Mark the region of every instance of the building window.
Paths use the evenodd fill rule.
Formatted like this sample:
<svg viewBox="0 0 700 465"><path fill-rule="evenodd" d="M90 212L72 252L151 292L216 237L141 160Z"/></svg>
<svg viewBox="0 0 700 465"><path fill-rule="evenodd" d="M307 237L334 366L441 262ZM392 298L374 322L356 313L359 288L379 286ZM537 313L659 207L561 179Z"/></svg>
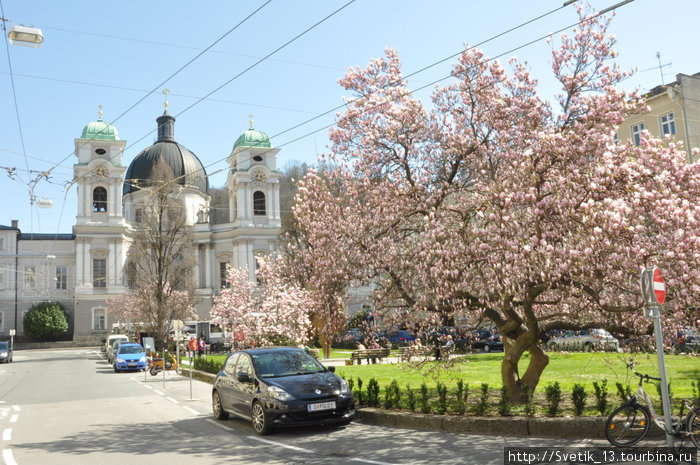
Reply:
<svg viewBox="0 0 700 465"><path fill-rule="evenodd" d="M253 214L256 216L266 216L265 194L260 191L256 191L253 195Z"/></svg>
<svg viewBox="0 0 700 465"><path fill-rule="evenodd" d="M36 289L36 271L34 266L24 266L24 288L27 290L31 290Z"/></svg>
<svg viewBox="0 0 700 465"><path fill-rule="evenodd" d="M228 288L230 287L230 283L228 281L228 270L229 264L226 262L220 262L219 264L220 284L220 288Z"/></svg>
<svg viewBox="0 0 700 465"><path fill-rule="evenodd" d="M140 224L143 222L143 209L141 208L137 208L135 211L135 223Z"/></svg>
<svg viewBox="0 0 700 465"><path fill-rule="evenodd" d="M106 330L106 320L105 309L98 308L93 310L93 330Z"/></svg>
<svg viewBox="0 0 700 465"><path fill-rule="evenodd" d="M106 259L93 259L93 287L98 288L102 288L106 287Z"/></svg>
<svg viewBox="0 0 700 465"><path fill-rule="evenodd" d="M5 246L4 245L4 238L0 238L0 250L4 250Z"/></svg>
<svg viewBox="0 0 700 465"><path fill-rule="evenodd" d="M676 134L676 130L674 114L673 111L669 113L665 114L660 117L661 127L661 132L662 136L668 135L672 136Z"/></svg>
<svg viewBox="0 0 700 465"><path fill-rule="evenodd" d="M644 121L639 123L631 126L631 133L633 141L635 146L639 146L641 142L641 134L642 132L645 128Z"/></svg>
<svg viewBox="0 0 700 465"><path fill-rule="evenodd" d="M93 191L93 212L107 212L107 190L103 187L96 187Z"/></svg>
<svg viewBox="0 0 700 465"><path fill-rule="evenodd" d="M4 334L4 312L0 312L0 332L3 332Z"/></svg>
<svg viewBox="0 0 700 465"><path fill-rule="evenodd" d="M5 271L4 267L0 266L0 290L3 290L5 287Z"/></svg>
<svg viewBox="0 0 700 465"><path fill-rule="evenodd" d="M63 290L67 289L67 266L57 266L56 269L56 290Z"/></svg>

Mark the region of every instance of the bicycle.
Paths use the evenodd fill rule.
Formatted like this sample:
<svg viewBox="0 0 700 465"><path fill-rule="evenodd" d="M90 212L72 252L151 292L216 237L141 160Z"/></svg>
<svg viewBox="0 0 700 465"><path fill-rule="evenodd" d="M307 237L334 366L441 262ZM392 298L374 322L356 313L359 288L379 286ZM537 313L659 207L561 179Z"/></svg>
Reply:
<svg viewBox="0 0 700 465"><path fill-rule="evenodd" d="M643 382L661 381L661 379L637 372L634 368L634 362L632 358L626 365L639 379L636 395L630 396L627 402L612 412L607 419L605 429L606 437L611 444L620 447L632 446L638 442L648 433L650 417L662 429L672 436L682 439L690 438L694 444L696 448L700 449L700 402L696 401L692 403L683 398L679 418L674 418L670 426L665 425L664 420L657 415L650 399L643 387ZM683 419L683 408L688 408L687 416Z"/></svg>

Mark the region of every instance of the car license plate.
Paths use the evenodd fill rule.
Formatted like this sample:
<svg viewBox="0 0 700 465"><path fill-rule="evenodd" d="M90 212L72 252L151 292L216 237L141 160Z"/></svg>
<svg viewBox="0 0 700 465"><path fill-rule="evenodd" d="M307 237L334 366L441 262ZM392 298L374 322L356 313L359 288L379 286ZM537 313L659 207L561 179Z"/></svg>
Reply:
<svg viewBox="0 0 700 465"><path fill-rule="evenodd" d="M311 404L308 404L308 411L310 412L326 410L331 410L336 408L336 404L335 401L330 401L332 402L327 402Z"/></svg>
<svg viewBox="0 0 700 465"><path fill-rule="evenodd" d="M135 363L128 363L128 366L131 367L135 367L138 365Z"/></svg>

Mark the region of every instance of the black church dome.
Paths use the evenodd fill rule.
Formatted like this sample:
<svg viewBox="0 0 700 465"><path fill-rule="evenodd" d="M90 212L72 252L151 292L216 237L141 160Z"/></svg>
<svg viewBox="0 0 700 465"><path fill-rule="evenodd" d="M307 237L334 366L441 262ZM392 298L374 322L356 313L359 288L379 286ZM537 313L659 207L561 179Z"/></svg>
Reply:
<svg viewBox="0 0 700 465"><path fill-rule="evenodd" d="M171 170L179 185L196 188L207 194L209 189L208 178L203 165L194 153L175 141L174 134L174 124L175 118L169 115L166 111L163 115L157 118L158 128L158 138L155 143L138 154L128 167L125 177L123 188L123 195L133 192L138 191L140 187L145 187L151 185L151 177L153 169L159 160L163 160Z"/></svg>

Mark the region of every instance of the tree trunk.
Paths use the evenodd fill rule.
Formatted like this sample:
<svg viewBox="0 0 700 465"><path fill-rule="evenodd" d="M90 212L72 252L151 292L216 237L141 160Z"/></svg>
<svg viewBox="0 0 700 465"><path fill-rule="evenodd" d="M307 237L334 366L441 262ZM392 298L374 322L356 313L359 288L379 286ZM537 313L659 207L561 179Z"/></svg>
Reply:
<svg viewBox="0 0 700 465"><path fill-rule="evenodd" d="M527 401L527 397L525 387L532 393L539 383L542 373L549 362L549 358L536 341L529 344L524 334L513 341L504 337L504 347L505 355L503 359L501 368L503 384L506 386L512 402L515 404L522 404ZM520 376L519 371L518 364L525 350L529 352L531 356L530 361L523 376Z"/></svg>

